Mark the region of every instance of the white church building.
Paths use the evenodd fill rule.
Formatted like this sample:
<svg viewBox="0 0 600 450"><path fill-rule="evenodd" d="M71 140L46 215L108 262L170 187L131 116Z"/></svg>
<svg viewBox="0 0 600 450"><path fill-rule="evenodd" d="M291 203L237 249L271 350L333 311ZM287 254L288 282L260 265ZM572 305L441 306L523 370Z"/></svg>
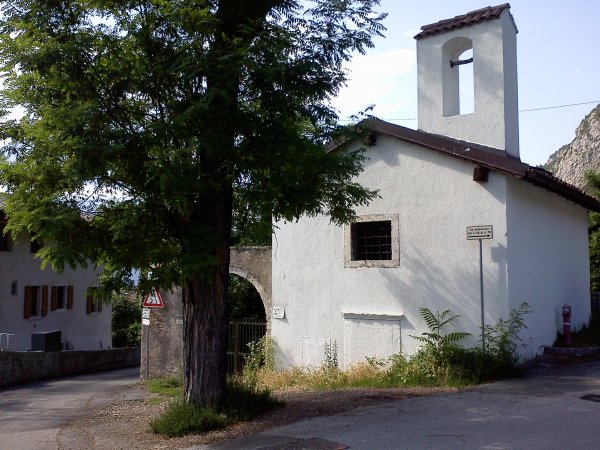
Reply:
<svg viewBox="0 0 600 450"><path fill-rule="evenodd" d="M418 91L418 131L375 119L369 121L373 135L368 140L364 170L356 179L365 187L379 190L379 197L356 209L356 222L342 227L331 224L328 217L305 217L294 223L276 223L272 252L272 306L271 333L275 340L278 367L318 365L323 362L325 345L337 345L340 366L348 366L369 357L385 358L396 353L413 355L419 343L410 336L429 331L418 310L422 307L459 314L455 328L472 333L471 345L476 345L481 329L482 312L480 266L480 241L483 290L483 321L492 325L526 301L533 311L525 317L527 328L521 332L523 357L533 357L543 345L551 345L562 326L561 307L567 302L572 308L572 328L587 323L590 313L588 234L588 210L600 211L599 202L544 170L521 162L519 154L517 67L517 29L507 4L472 12L423 27L417 37ZM461 115L459 84L460 67L472 64L474 88L474 112ZM332 151L347 151L365 147L363 142L351 142ZM481 232L484 239L467 239L469 226L471 234ZM472 50L472 60L461 55Z"/></svg>

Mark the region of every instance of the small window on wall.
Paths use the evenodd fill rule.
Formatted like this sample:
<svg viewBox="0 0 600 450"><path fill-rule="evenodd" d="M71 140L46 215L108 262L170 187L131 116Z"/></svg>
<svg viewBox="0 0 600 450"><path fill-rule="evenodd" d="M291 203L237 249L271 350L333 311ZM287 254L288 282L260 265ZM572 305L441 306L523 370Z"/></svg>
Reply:
<svg viewBox="0 0 600 450"><path fill-rule="evenodd" d="M351 228L352 244L351 253L353 261L364 260L392 260L391 229L391 221L387 220L385 221L359 222L351 224Z"/></svg>
<svg viewBox="0 0 600 450"><path fill-rule="evenodd" d="M346 226L344 230L345 248L345 267L395 267L399 266L398 214L379 214L358 217L354 223Z"/></svg>
<svg viewBox="0 0 600 450"><path fill-rule="evenodd" d="M96 288L90 288L87 293L87 306L86 310L87 314L96 314L102 312L102 303L100 299L96 298Z"/></svg>
<svg viewBox="0 0 600 450"><path fill-rule="evenodd" d="M25 286L24 293L24 319L34 318L45 317L48 312L48 286Z"/></svg>
<svg viewBox="0 0 600 450"><path fill-rule="evenodd" d="M51 290L51 310L57 310L72 309L72 300L73 286L53 286Z"/></svg>
<svg viewBox="0 0 600 450"><path fill-rule="evenodd" d="M7 219L5 213L2 211L0 211L0 252L8 252L12 251L12 240L9 234L5 234L5 227L7 223Z"/></svg>

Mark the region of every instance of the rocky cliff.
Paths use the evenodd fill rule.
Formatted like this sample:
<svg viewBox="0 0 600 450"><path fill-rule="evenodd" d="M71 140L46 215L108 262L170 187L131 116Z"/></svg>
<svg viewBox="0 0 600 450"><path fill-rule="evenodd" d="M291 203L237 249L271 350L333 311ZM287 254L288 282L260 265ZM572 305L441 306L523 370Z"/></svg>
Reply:
<svg viewBox="0 0 600 450"><path fill-rule="evenodd" d="M563 146L557 151L551 155L544 167L559 178L583 189L586 189L585 177L585 173L592 170L596 171L600 171L600 104L588 114L577 128L574 140L569 144Z"/></svg>

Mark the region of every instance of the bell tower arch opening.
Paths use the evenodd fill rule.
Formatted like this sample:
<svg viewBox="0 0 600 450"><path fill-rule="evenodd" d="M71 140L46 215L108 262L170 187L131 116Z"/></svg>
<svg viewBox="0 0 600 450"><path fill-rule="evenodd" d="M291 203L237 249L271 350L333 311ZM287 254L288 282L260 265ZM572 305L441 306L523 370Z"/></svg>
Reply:
<svg viewBox="0 0 600 450"><path fill-rule="evenodd" d="M473 43L471 39L463 37L457 37L450 40L443 45L442 53L443 63L443 107L444 117L459 115L469 114L474 112L474 91L473 68L474 64L473 51Z"/></svg>

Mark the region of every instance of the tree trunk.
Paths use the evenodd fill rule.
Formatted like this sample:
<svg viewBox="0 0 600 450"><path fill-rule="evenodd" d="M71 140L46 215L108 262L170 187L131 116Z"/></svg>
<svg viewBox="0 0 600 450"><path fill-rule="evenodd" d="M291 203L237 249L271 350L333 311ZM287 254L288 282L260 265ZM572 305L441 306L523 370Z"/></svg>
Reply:
<svg viewBox="0 0 600 450"><path fill-rule="evenodd" d="M203 212L204 217L212 217L218 236L212 256L216 259L212 270L195 274L186 280L183 287L184 341L184 375L185 401L201 406L211 406L216 404L226 389L227 361L228 316L226 299L229 274L229 249L231 214L231 192L220 192ZM206 258L206 254L199 254L197 258Z"/></svg>

